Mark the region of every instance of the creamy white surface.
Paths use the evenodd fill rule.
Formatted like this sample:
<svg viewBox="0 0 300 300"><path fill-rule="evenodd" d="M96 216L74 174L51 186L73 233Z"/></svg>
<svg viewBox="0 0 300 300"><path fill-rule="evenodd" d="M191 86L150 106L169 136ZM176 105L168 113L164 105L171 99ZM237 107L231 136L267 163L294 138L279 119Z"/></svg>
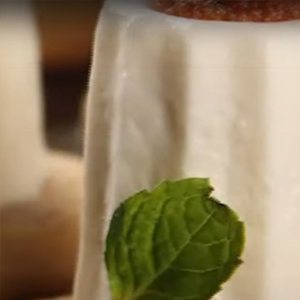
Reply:
<svg viewBox="0 0 300 300"><path fill-rule="evenodd" d="M245 263L216 299L225 300L297 300L300 296L299 272L300 266L300 87L300 21L266 24L213 22L189 20L165 15L149 10L142 1L129 1L122 7L121 1L108 1L104 9L97 29L89 94L86 161L87 165L85 227L76 287L76 300L85 299L95 300L109 298L106 288L105 271L98 268L102 258L103 244L99 236L105 237L102 225L107 226L113 210L123 198L141 188L152 187L162 179L189 176L199 176L210 177L218 198L232 206L246 223L247 233L247 243L244 259Z"/></svg>
<svg viewBox="0 0 300 300"><path fill-rule="evenodd" d="M31 8L28 1L0 1L0 8L0 201L1 205L7 202L32 199L37 195L44 178L44 148L41 100L40 61L37 32Z"/></svg>

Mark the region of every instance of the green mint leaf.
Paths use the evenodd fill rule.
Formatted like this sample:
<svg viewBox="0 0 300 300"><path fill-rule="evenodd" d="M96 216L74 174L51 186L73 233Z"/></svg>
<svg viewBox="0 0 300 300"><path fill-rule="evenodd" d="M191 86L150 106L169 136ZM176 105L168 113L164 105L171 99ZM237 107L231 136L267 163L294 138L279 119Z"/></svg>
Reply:
<svg viewBox="0 0 300 300"><path fill-rule="evenodd" d="M138 193L129 198L116 209L112 219L106 241L105 259L113 300L208 300L221 289L221 285L229 279L241 262L240 257L242 253L244 244L244 225L230 208L211 197L212 188L208 179L191 178L173 182L165 181L150 192L145 190Z"/></svg>

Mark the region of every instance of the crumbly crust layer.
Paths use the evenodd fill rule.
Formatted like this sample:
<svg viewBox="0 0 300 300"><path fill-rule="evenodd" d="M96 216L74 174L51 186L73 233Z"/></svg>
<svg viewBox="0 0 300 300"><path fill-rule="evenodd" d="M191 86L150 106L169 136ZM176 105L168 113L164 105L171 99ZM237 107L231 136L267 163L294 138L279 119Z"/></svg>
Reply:
<svg viewBox="0 0 300 300"><path fill-rule="evenodd" d="M152 0L152 7L156 10L167 14L195 19L223 21L234 21L269 22L273 22L293 20L300 20L300 1L294 0Z"/></svg>

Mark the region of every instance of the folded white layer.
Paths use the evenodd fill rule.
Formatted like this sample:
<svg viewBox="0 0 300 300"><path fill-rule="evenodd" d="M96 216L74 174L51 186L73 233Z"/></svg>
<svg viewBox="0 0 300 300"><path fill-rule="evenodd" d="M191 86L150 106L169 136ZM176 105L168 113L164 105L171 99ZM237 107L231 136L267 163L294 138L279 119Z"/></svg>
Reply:
<svg viewBox="0 0 300 300"><path fill-rule="evenodd" d="M99 265L102 259L103 243L99 237L104 238L110 216L118 203L131 193L143 188L152 187L162 179L192 176L210 177L219 199L232 206L246 223L247 243L244 258L245 263L216 299L227 300L297 300L300 296L300 119L300 21L280 23L235 23L188 20L161 14L148 9L143 1L129 1L122 7L121 1L108 1L103 11L96 34L89 98L87 138L87 200L85 218L84 238L77 281L77 299L107 300L105 272L99 273Z"/></svg>
<svg viewBox="0 0 300 300"><path fill-rule="evenodd" d="M27 200L36 196L44 177L44 146L41 115L41 91L38 40L34 19L28 1L0 1L0 8L0 201L1 205L12 200Z"/></svg>

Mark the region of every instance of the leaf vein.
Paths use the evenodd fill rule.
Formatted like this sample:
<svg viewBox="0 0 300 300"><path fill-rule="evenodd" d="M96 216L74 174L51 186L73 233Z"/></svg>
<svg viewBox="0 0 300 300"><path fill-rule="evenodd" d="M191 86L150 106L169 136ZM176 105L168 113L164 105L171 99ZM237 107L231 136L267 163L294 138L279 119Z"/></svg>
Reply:
<svg viewBox="0 0 300 300"><path fill-rule="evenodd" d="M155 277L153 277L146 283L138 289L136 291L133 295L133 298L138 298L139 295L142 294L145 289L149 286L160 276L166 271L170 268L170 267L178 257L179 254L186 248L190 241L192 237L202 229L209 221L209 220L213 217L217 210L217 208L216 207L200 225L199 223L199 225L190 236L190 237L177 252L174 256L170 261L168 266L164 268L159 271L158 272Z"/></svg>
<svg viewBox="0 0 300 300"><path fill-rule="evenodd" d="M204 270L194 269L178 267L172 265L170 268L175 270L189 273L196 273L203 274L215 271L221 269L223 266L224 265L212 268L209 268Z"/></svg>

